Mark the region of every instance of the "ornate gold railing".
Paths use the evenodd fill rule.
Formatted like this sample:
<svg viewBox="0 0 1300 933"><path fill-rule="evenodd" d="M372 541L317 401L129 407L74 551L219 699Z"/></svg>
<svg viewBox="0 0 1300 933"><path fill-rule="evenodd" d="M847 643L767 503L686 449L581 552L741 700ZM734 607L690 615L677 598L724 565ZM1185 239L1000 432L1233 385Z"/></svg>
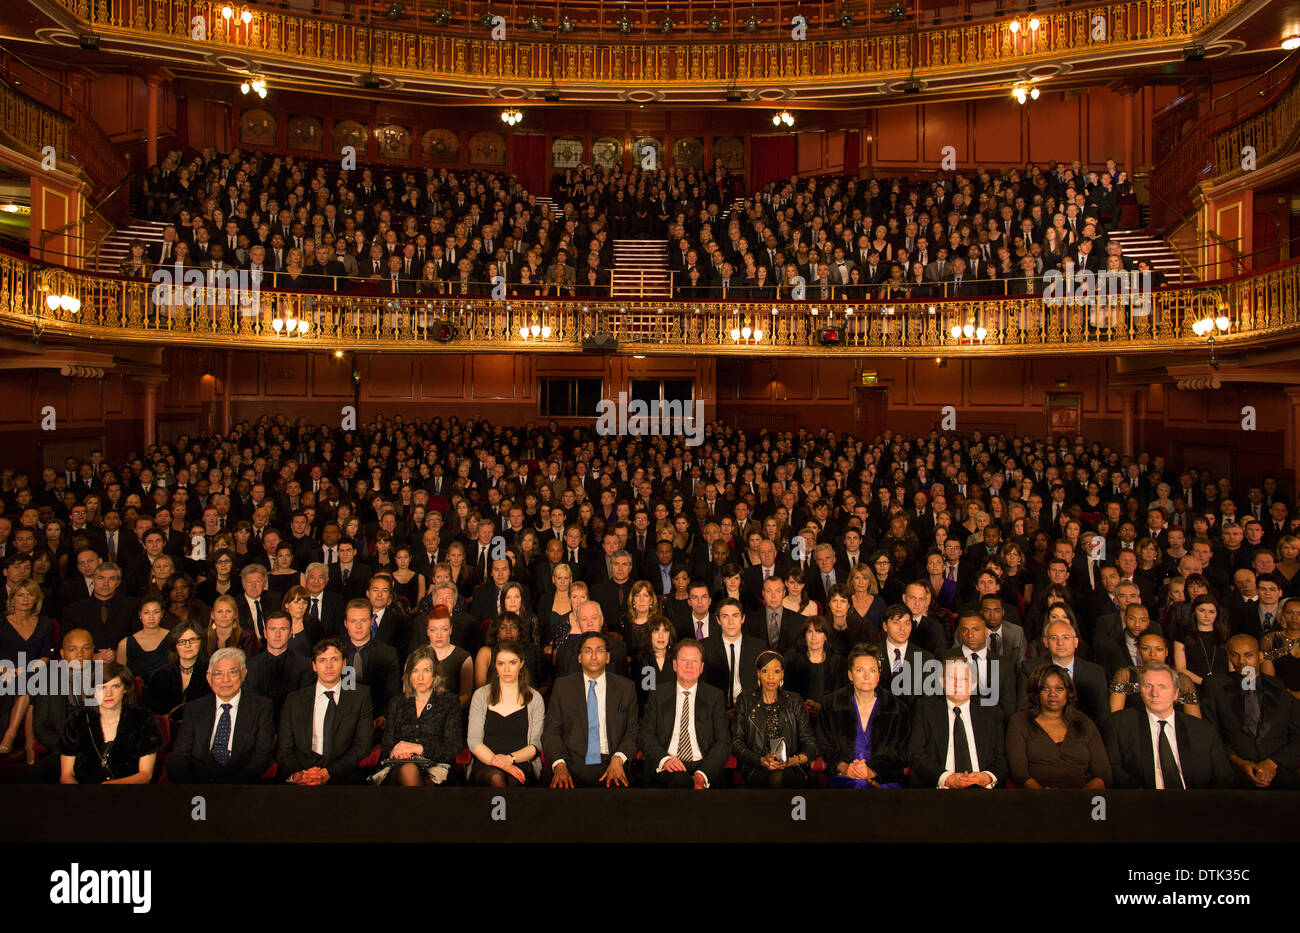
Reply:
<svg viewBox="0 0 1300 933"><path fill-rule="evenodd" d="M281 349L483 350L496 349L574 352L585 336L608 329L624 351L798 355L882 353L917 356L1082 352L1117 353L1189 350L1204 347L1192 324L1206 318L1227 317L1229 330L1218 336L1217 345L1252 344L1300 335L1300 261L1213 284L1154 291L1146 314L1114 301L1104 305L1052 304L1037 297L857 304L805 302L693 302L597 300L495 300L477 297L362 296L273 292L239 293L207 288L168 297L149 281L94 275L38 265L12 254L0 254L0 326L36 333L94 340L207 345L227 343ZM825 329L836 331L839 342L824 346ZM50 309L48 296L66 296L69 301ZM523 338L520 329L538 327L537 337Z"/></svg>
<svg viewBox="0 0 1300 933"><path fill-rule="evenodd" d="M40 105L4 83L0 83L0 135L38 159L45 146L53 146L58 160L68 159L68 131L73 122L72 118Z"/></svg>
<svg viewBox="0 0 1300 933"><path fill-rule="evenodd" d="M143 37L218 54L275 57L318 66L427 78L431 76L486 82L561 81L571 86L617 83L624 87L781 81L785 85L822 84L825 80L935 74L1001 63L1029 64L1067 55L1078 56L1121 46L1166 45L1191 39L1247 0L1134 0L1038 13L1039 29L1010 32L1010 15L1000 21L924 28L914 32L904 24L895 32L798 42L742 37L689 42L667 35L648 41L585 41L580 38L553 39L537 33L493 42L482 28L475 35L345 22L217 0L54 0L83 22L94 4L94 29L102 34ZM192 39L195 18L202 21L207 39ZM220 11L230 5L233 15L227 20Z"/></svg>
<svg viewBox="0 0 1300 933"><path fill-rule="evenodd" d="M1260 112L1225 129L1214 136L1215 176L1235 174L1247 169L1245 147L1252 147L1255 166L1263 166L1266 162L1287 152L1295 146L1300 134L1300 70L1292 79L1289 87Z"/></svg>

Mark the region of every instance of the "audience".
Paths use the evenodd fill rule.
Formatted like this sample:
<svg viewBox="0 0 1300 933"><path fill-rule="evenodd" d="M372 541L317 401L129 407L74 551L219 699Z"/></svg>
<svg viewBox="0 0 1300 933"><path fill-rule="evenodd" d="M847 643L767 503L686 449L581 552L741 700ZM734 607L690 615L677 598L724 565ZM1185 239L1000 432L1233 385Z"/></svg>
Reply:
<svg viewBox="0 0 1300 933"><path fill-rule="evenodd" d="M181 437L111 463L97 451L36 476L0 469L0 566L9 596L0 677L40 664L126 661L139 676L142 710L170 717L179 781L261 781L245 730L266 698L278 749L278 781L357 784L385 760L387 781L711 786L733 783L711 758L719 736L696 713L683 744L678 697L721 707L739 779L748 784L894 785L957 786L1005 784L1007 755L1015 786L1081 786L1108 781L1093 737L1106 735L1115 784L1156 784L1134 755L1131 715L1150 706L1143 689L1173 683L1175 757L1185 739L1193 772L1180 780L1283 787L1298 779L1285 696L1300 695L1300 568L1289 501L1272 475L1251 486L1145 453L1125 458L1097 443L993 435L859 438L831 431L747 432L710 424L700 449L669 437L650 444L536 424L513 430L461 419L375 421L351 434L265 417L224 437ZM12 697L8 690L3 748L36 763L25 778L52 780L81 703L75 695ZM1261 726L1247 729L1246 668L1257 671ZM224 701L232 703L226 764L212 753ZM940 706L971 723L962 760ZM965 661L967 699L943 679L942 661ZM227 648L245 653L245 675L208 667ZM1195 725L1201 693L1224 759ZM450 703L439 727L424 735L426 717ZM1005 725L999 748L988 725L994 712ZM590 684L605 698L587 715ZM392 729L390 709L413 721ZM1118 739L1107 719L1126 714ZM86 780L107 778L83 760ZM473 743L461 744L463 709ZM785 739L783 763L769 739ZM67 634L54 655L55 626Z"/></svg>

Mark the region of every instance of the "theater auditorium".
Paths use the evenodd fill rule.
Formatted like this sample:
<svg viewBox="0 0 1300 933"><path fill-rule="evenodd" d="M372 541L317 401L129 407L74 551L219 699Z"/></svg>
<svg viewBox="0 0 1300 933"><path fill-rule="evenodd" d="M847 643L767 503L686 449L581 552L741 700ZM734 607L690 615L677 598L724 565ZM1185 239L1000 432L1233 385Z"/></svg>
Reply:
<svg viewBox="0 0 1300 933"><path fill-rule="evenodd" d="M746 3L573 0L16 0L0 11L0 567L7 591L0 640L0 792L9 842L899 842L1213 843L1295 841L1300 783L1300 6L1261 0L756 0Z"/></svg>

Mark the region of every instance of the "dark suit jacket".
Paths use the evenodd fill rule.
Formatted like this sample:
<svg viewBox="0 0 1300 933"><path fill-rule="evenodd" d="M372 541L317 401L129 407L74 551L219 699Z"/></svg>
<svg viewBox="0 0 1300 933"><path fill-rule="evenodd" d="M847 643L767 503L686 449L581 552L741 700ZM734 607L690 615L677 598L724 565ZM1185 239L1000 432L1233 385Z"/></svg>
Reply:
<svg viewBox="0 0 1300 933"><path fill-rule="evenodd" d="M234 596L238 607L240 627L245 631L256 634L252 612L245 595L241 593ZM282 594L267 587L258 598L262 609L263 621L274 610L281 608ZM260 640L264 643L264 639Z"/></svg>
<svg viewBox="0 0 1300 933"><path fill-rule="evenodd" d="M1109 715L1109 680L1102 666L1075 656L1073 681L1078 697L1078 708L1086 715L1104 732ZM1021 667L1018 689L1019 701L1018 708L1027 708L1026 692L1029 676L1035 668L1050 662L1050 657L1026 658Z"/></svg>
<svg viewBox="0 0 1300 933"><path fill-rule="evenodd" d="M952 733L952 723L949 718L946 698L942 696L924 696L918 699L914 708L909 749L912 787L935 788L946 767L947 756ZM966 705L971 721L975 742L974 754L977 759L979 770L993 774L1001 785L1009 773L1005 751L1005 729L1001 713L996 706L983 706L977 698L973 697Z"/></svg>
<svg viewBox="0 0 1300 933"><path fill-rule="evenodd" d="M574 674L580 672L579 653L583 639L579 636L567 639L555 652L554 657L555 672L557 677ZM620 639L608 638L609 659L607 666L609 671L620 676L627 676L629 659L627 646Z"/></svg>
<svg viewBox="0 0 1300 933"><path fill-rule="evenodd" d="M409 649L412 633L412 619L391 605L384 610L378 631L375 637L378 641L393 648L397 653L399 660L404 659Z"/></svg>
<svg viewBox="0 0 1300 933"><path fill-rule="evenodd" d="M694 710L694 724L696 740L703 756L694 769L704 773L711 787L719 786L723 776L723 767L730 752L730 728L725 711L725 698L722 691L700 680L695 687ZM662 758L677 756L677 750L668 748L675 728L676 697L677 683L671 677L651 692L638 725L638 739L649 772L654 772Z"/></svg>
<svg viewBox="0 0 1300 933"><path fill-rule="evenodd" d="M769 648L777 651L783 655L795 646L806 620L801 614L788 609L782 609L779 635L777 644L770 644L768 636L767 610L764 606L753 610L746 616L742 631L745 636L752 637L760 640Z"/></svg>
<svg viewBox="0 0 1300 933"><path fill-rule="evenodd" d="M278 722L285 700L289 694L310 684L314 679L311 663L306 657L292 650L286 650L282 656L281 678L273 680L270 671L275 657L264 650L247 661L248 674L244 684L245 690L272 701L274 718Z"/></svg>
<svg viewBox="0 0 1300 933"><path fill-rule="evenodd" d="M764 582L762 566L756 564L748 567L744 570L741 583L741 589L752 594L761 599ZM784 563L779 557L773 568L772 576L778 579L784 579Z"/></svg>
<svg viewBox="0 0 1300 933"><path fill-rule="evenodd" d="M582 765L586 756L588 732L585 674L580 672L558 678L555 682L546 713L543 734L543 750L550 763L562 760L569 764ZM631 680L606 671L606 729L609 754L621 753L629 760L635 757L638 726L637 705L634 685Z"/></svg>
<svg viewBox="0 0 1300 933"><path fill-rule="evenodd" d="M330 759L326 761L312 750L312 719L314 710L316 682L290 695L286 701L280 724L277 777L287 780L295 773L313 767L323 767L330 773L330 784L356 783L362 777L357 766L370 752L373 746L373 710L369 690L340 690L335 717Z"/></svg>
<svg viewBox="0 0 1300 933"><path fill-rule="evenodd" d="M1145 706L1121 711L1112 716L1105 732L1108 755L1111 761L1116 787L1155 789L1155 754ZM1206 721L1174 711L1177 750L1184 783L1188 789L1207 789L1232 786L1232 772L1216 729Z"/></svg>
<svg viewBox="0 0 1300 933"><path fill-rule="evenodd" d="M879 690L869 726L871 751L867 764L877 775L878 783L902 783L906 780L904 772L908 762L908 742L911 716L906 706L890 694ZM817 744L829 775L834 776L840 762L853 762L859 722L857 709L853 701L853 686L846 685L829 694L824 700L817 726Z"/></svg>
<svg viewBox="0 0 1300 933"><path fill-rule="evenodd" d="M211 738L216 721L218 700L214 695L205 696L187 703L181 724L166 764L168 776L172 783L256 783L272 762L275 746L272 702L265 697L243 689L240 695L238 713L234 722L229 761L225 766L218 764L211 754Z"/></svg>
<svg viewBox="0 0 1300 933"><path fill-rule="evenodd" d="M369 565L359 561L354 561L347 582L343 582L339 563L329 565L329 580L327 588L340 595L345 602L354 598L358 598L364 595L372 571Z"/></svg>
<svg viewBox="0 0 1300 933"><path fill-rule="evenodd" d="M341 594L327 587L320 595L320 603L319 612L322 637L334 637L347 638L343 623L344 621L346 600ZM310 604L311 597L309 596L308 608L310 617Z"/></svg>
<svg viewBox="0 0 1300 933"><path fill-rule="evenodd" d="M400 693L401 685L402 667L394 648L380 641L373 639L368 643L368 658L364 668L356 672L356 684L369 687L372 708L377 711L386 711L389 698ZM354 646L349 642L344 643L344 661L350 664Z"/></svg>
<svg viewBox="0 0 1300 933"><path fill-rule="evenodd" d="M1296 787L1300 782L1300 702L1287 689L1282 680L1261 673L1257 675L1257 684L1260 695L1260 720L1255 736L1244 728L1245 702L1241 678L1236 673L1211 675L1205 679L1200 692L1204 720L1217 728L1227 753L1255 763L1270 758L1279 768L1271 787ZM1246 782L1244 773L1238 782Z"/></svg>
<svg viewBox="0 0 1300 933"><path fill-rule="evenodd" d="M79 627L90 632L97 650L110 649L115 651L120 641L141 628L138 612L138 600L128 595L120 588L108 604L108 623L101 622L100 601L93 597L77 601L64 612L60 627L63 633Z"/></svg>
<svg viewBox="0 0 1300 933"><path fill-rule="evenodd" d="M715 633L704 639L704 670L703 679L723 692L725 702L727 695L729 664L727 648L717 624L713 623L710 627ZM740 681L742 692L757 687L757 674L755 663L758 656L766 647L766 640L754 638L745 634L742 630L737 662L740 669Z"/></svg>

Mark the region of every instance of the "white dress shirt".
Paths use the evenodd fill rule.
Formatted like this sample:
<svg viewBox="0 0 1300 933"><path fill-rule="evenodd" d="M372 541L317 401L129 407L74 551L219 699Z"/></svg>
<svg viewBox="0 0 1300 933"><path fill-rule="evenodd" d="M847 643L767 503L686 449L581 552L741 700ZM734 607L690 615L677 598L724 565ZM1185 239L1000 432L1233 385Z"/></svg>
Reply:
<svg viewBox="0 0 1300 933"><path fill-rule="evenodd" d="M696 637L694 635L697 625L701 634L698 639L701 641L705 638L709 637L709 629L710 621L708 617L698 618L692 617L691 621L692 637Z"/></svg>
<svg viewBox="0 0 1300 933"><path fill-rule="evenodd" d="M1160 760L1159 745L1161 730L1160 724L1161 720L1148 710L1149 727L1151 734L1152 751L1155 771L1155 786L1157 790L1165 790L1165 782ZM1168 724L1164 730L1171 748L1175 760L1178 765L1183 786L1186 787L1186 782L1181 771L1181 760L1175 726L1175 714L1172 710L1164 720Z"/></svg>
<svg viewBox="0 0 1300 933"><path fill-rule="evenodd" d="M323 754L324 748L324 722L328 703L332 701L325 696L326 690L334 692L334 702L337 704L341 698L342 680L328 688L318 680L315 686L315 700L313 710L312 733L312 751L317 754Z"/></svg>
<svg viewBox="0 0 1300 933"><path fill-rule="evenodd" d="M725 634L722 638L723 647L726 663L732 666L732 678L728 690L729 699L734 702L742 690L740 675L740 668L742 661L742 637L737 637L734 641L726 639ZM733 665L731 659L732 646L734 646L735 656L735 661Z"/></svg>
<svg viewBox="0 0 1300 933"><path fill-rule="evenodd" d="M939 777L937 786L941 789L945 788L948 777L955 773L955 753L954 744L951 740L953 725L955 719L954 710L958 706L950 699L946 699L946 728L949 736L945 770ZM980 773L981 770L973 728L973 703L968 700L961 708L962 712L961 720L966 734L971 763L971 773ZM991 790L997 783L996 777L990 772L984 771L991 779L989 784L981 786Z"/></svg>
<svg viewBox="0 0 1300 933"><path fill-rule="evenodd" d="M215 741L218 726L223 712L222 707L225 702L231 703L230 716L230 734L227 739L227 752L231 749L241 694L237 694L228 701L224 701L214 696L216 714L214 720L212 732L209 738L208 746L211 747Z"/></svg>

